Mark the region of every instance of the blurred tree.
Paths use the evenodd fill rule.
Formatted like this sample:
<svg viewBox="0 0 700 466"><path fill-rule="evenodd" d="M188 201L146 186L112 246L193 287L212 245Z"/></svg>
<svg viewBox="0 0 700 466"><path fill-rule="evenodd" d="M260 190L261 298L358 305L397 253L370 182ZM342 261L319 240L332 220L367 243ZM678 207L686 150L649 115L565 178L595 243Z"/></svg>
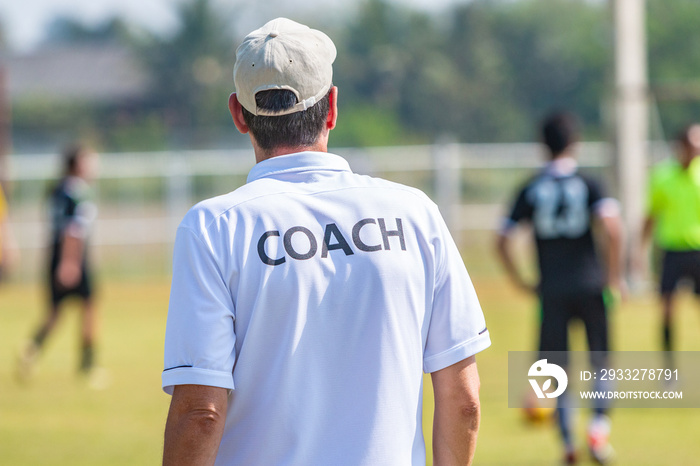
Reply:
<svg viewBox="0 0 700 466"><path fill-rule="evenodd" d="M51 21L47 28L43 42L45 45L64 44L100 44L109 42L126 44L132 41L131 32L126 22L120 18L115 17L107 20L95 26L88 26L76 19L66 16L58 16Z"/></svg>
<svg viewBox="0 0 700 466"><path fill-rule="evenodd" d="M700 49L696 44L700 42L700 31L697 20L700 16L700 2L693 0L677 0L670 2L659 0L647 0L647 14L648 46L650 84L655 96L662 127L651 129L663 131L658 136L674 137L677 131L690 122L699 121L700 109Z"/></svg>
<svg viewBox="0 0 700 466"><path fill-rule="evenodd" d="M369 0L362 7L357 18L346 29L346 40L338 58L338 65L342 70L342 79L347 81L350 93L355 94L382 106L391 107L395 106L400 98L398 86L410 51L403 46L408 34L405 22L405 11L382 0Z"/></svg>
<svg viewBox="0 0 700 466"><path fill-rule="evenodd" d="M494 140L515 140L522 135L522 127L527 123L522 111L514 102L513 95L517 82L505 49L513 45L503 41L503 32L498 27L497 16L502 8L496 8L493 2L475 1L465 5L456 7L446 32L445 53L451 68L444 73L442 105L445 110L444 124L452 128L452 132L463 141L480 142Z"/></svg>
<svg viewBox="0 0 700 466"><path fill-rule="evenodd" d="M126 146L114 136L143 126L139 120L145 119L138 95L130 98L114 98L108 95L101 99L93 99L79 95L64 96L54 88L46 93L24 93L13 102L13 133L20 149L25 146L33 150L53 150L70 139L87 139L97 146L113 150L124 150L162 147L162 144L144 144L144 139L133 139ZM87 25L74 18L63 16L54 19L48 25L38 51L29 54L29 59L34 61L35 73L45 72L53 66L60 66L60 62L48 60L41 57L56 57L52 48L58 46L64 49L61 53L75 59L82 55L97 56L94 49L98 49L99 56L112 57L116 56L125 57L121 63L133 64L129 60L131 53L130 49L135 43L134 29L121 19L114 17L95 25ZM89 70L74 68L73 78L80 72L95 79L99 79L99 72L96 76ZM70 79L70 72L67 77L61 76L57 81Z"/></svg>
<svg viewBox="0 0 700 466"><path fill-rule="evenodd" d="M425 135L420 135L407 131L405 125L399 120L397 112L374 105L362 104L356 102L344 103L344 96L342 92L339 99L342 106L339 116L339 124L333 132L330 139L330 146L335 147L371 147L391 145L406 145L422 143L426 142Z"/></svg>
<svg viewBox="0 0 700 466"><path fill-rule="evenodd" d="M177 133L186 138L185 142L195 145L202 145L207 137L207 129L220 126L229 120L225 100L232 85L225 77L229 76L228 64L232 62L231 35L221 15L214 9L210 0L190 0L178 4L179 29L171 37L161 38L152 36L142 49L142 55L153 76L153 87L151 93L151 104L162 111L168 126L177 129Z"/></svg>
<svg viewBox="0 0 700 466"><path fill-rule="evenodd" d="M419 109L409 101L420 97L426 90L413 81L422 68L420 62L425 55L425 50L439 43L440 36L432 27L430 17L423 13L414 12L383 0L368 0L361 5L358 15L348 24L343 34L336 40L339 51L335 67L335 80L341 90L341 119L343 114L351 116L352 128L343 138L350 133L357 135L357 143L361 145L376 144L397 144L408 142L428 141L433 131L414 123L420 120ZM439 48L435 47L433 53L439 55ZM381 133L376 128L385 128ZM344 131L341 124L338 131ZM362 113L368 116L362 118Z"/></svg>
<svg viewBox="0 0 700 466"><path fill-rule="evenodd" d="M504 59L508 64L509 73L513 76L510 98L511 104L519 108L523 118L538 119L553 108L568 109L578 114L588 131L598 138L601 124L600 110L603 98L611 84L613 57L611 25L607 5L583 0L531 0L524 2L516 2L502 8L494 18ZM510 137L518 139L530 139L533 132L533 122L529 122Z"/></svg>
<svg viewBox="0 0 700 466"><path fill-rule="evenodd" d="M375 107L382 112L394 112L406 130L432 141L445 132L463 141L479 142L532 140L534 121L553 107L565 107L578 113L595 136L599 136L601 101L609 82L607 69L611 66L611 37L606 6L583 0L532 0L516 2L498 2L490 0L475 0L455 7L442 19L403 9L385 0L367 0L360 8L358 16L349 24L340 48L336 76L352 104L365 109Z"/></svg>
<svg viewBox="0 0 700 466"><path fill-rule="evenodd" d="M600 109L611 89L613 64L612 27L608 2L585 0L474 0L458 3L440 15L412 10L392 0L363 0L353 16L348 16L335 32L330 32L338 49L334 80L340 88L340 123L331 141L335 145L379 145L432 142L445 133L464 142L485 142L534 140L537 120L554 107L571 109L582 118L587 139L599 139L605 135ZM70 123L88 127L94 121L108 146L132 149L145 140L149 148L166 146L207 147L234 134L224 99L232 89L233 37L226 15L219 11L214 0L184 0L176 3L179 25L171 36L140 35L119 19L111 19L91 28L72 18L58 18L49 25L46 43L83 44L115 44L134 47L150 75L152 86L146 99L118 109L89 107L87 102L76 103L77 113L69 109L52 114L72 115ZM666 134L700 114L700 49L693 45L700 40L695 18L700 17L700 3L696 0L647 0L650 80ZM58 129L59 123L41 116L40 105L31 103L17 108L17 117L38 116L30 124ZM327 31L327 22L315 26Z"/></svg>

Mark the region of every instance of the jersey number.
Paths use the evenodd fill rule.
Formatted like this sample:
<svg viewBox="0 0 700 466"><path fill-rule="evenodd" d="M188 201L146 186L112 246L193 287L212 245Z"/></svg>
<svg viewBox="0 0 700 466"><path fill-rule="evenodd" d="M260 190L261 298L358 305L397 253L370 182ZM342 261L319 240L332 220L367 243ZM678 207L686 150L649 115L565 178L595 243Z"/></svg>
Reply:
<svg viewBox="0 0 700 466"><path fill-rule="evenodd" d="M545 180L537 184L533 189L534 211L533 221L538 236L543 239L553 239L562 237L571 238L579 237L588 229L589 221L589 212L587 204L588 196L588 189L585 183L579 178L571 178L560 181Z"/></svg>

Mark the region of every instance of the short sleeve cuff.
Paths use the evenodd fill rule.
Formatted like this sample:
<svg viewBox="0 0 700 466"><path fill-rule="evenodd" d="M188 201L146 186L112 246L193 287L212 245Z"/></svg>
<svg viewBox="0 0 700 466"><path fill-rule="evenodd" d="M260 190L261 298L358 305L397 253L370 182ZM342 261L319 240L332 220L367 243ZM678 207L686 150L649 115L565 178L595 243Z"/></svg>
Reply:
<svg viewBox="0 0 700 466"><path fill-rule="evenodd" d="M79 239L85 239L88 235L88 230L87 223L81 220L75 219L68 225L65 231L66 235Z"/></svg>
<svg viewBox="0 0 700 466"><path fill-rule="evenodd" d="M205 369L190 367L176 367L178 368L167 369L162 372L162 387L165 392L172 396L174 386L191 384L196 385L204 385L225 388L230 390L234 389L233 377L231 372L223 372Z"/></svg>
<svg viewBox="0 0 700 466"><path fill-rule="evenodd" d="M431 373L447 367L474 355L489 347L491 342L488 330L481 334L461 344L450 349L424 359L423 366L424 373Z"/></svg>
<svg viewBox="0 0 700 466"><path fill-rule="evenodd" d="M603 198L593 204L592 208L598 217L603 218L618 217L620 214L620 204L616 199L612 198Z"/></svg>

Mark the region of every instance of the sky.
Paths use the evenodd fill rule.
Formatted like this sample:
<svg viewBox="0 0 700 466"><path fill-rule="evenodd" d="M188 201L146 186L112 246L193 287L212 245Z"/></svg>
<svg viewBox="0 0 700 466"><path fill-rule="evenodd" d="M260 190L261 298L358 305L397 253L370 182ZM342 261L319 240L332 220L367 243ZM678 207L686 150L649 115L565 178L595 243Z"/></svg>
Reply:
<svg viewBox="0 0 700 466"><path fill-rule="evenodd" d="M28 51L37 45L43 37L44 30L52 18L62 15L77 19L87 25L94 25L117 15L137 25L159 33L166 33L177 25L173 11L178 0L0 0L0 18L11 49L18 51ZM241 14L257 21L271 19L278 16L294 16L299 13L304 14L322 11L332 22L334 17L340 20L354 2L346 0L248 0L244 2L231 0L213 0L232 15ZM393 2L425 10L436 10L464 0L393 0Z"/></svg>

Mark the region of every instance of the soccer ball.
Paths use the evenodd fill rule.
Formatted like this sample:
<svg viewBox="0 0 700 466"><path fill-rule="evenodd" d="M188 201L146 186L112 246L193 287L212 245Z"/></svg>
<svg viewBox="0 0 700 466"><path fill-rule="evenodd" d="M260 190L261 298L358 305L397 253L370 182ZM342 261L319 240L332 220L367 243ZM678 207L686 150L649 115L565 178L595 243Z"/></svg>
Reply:
<svg viewBox="0 0 700 466"><path fill-rule="evenodd" d="M533 394L529 394L525 396L522 405L522 416L526 423L531 424L546 424L551 422L554 417L556 409L556 401L552 399L539 399Z"/></svg>

